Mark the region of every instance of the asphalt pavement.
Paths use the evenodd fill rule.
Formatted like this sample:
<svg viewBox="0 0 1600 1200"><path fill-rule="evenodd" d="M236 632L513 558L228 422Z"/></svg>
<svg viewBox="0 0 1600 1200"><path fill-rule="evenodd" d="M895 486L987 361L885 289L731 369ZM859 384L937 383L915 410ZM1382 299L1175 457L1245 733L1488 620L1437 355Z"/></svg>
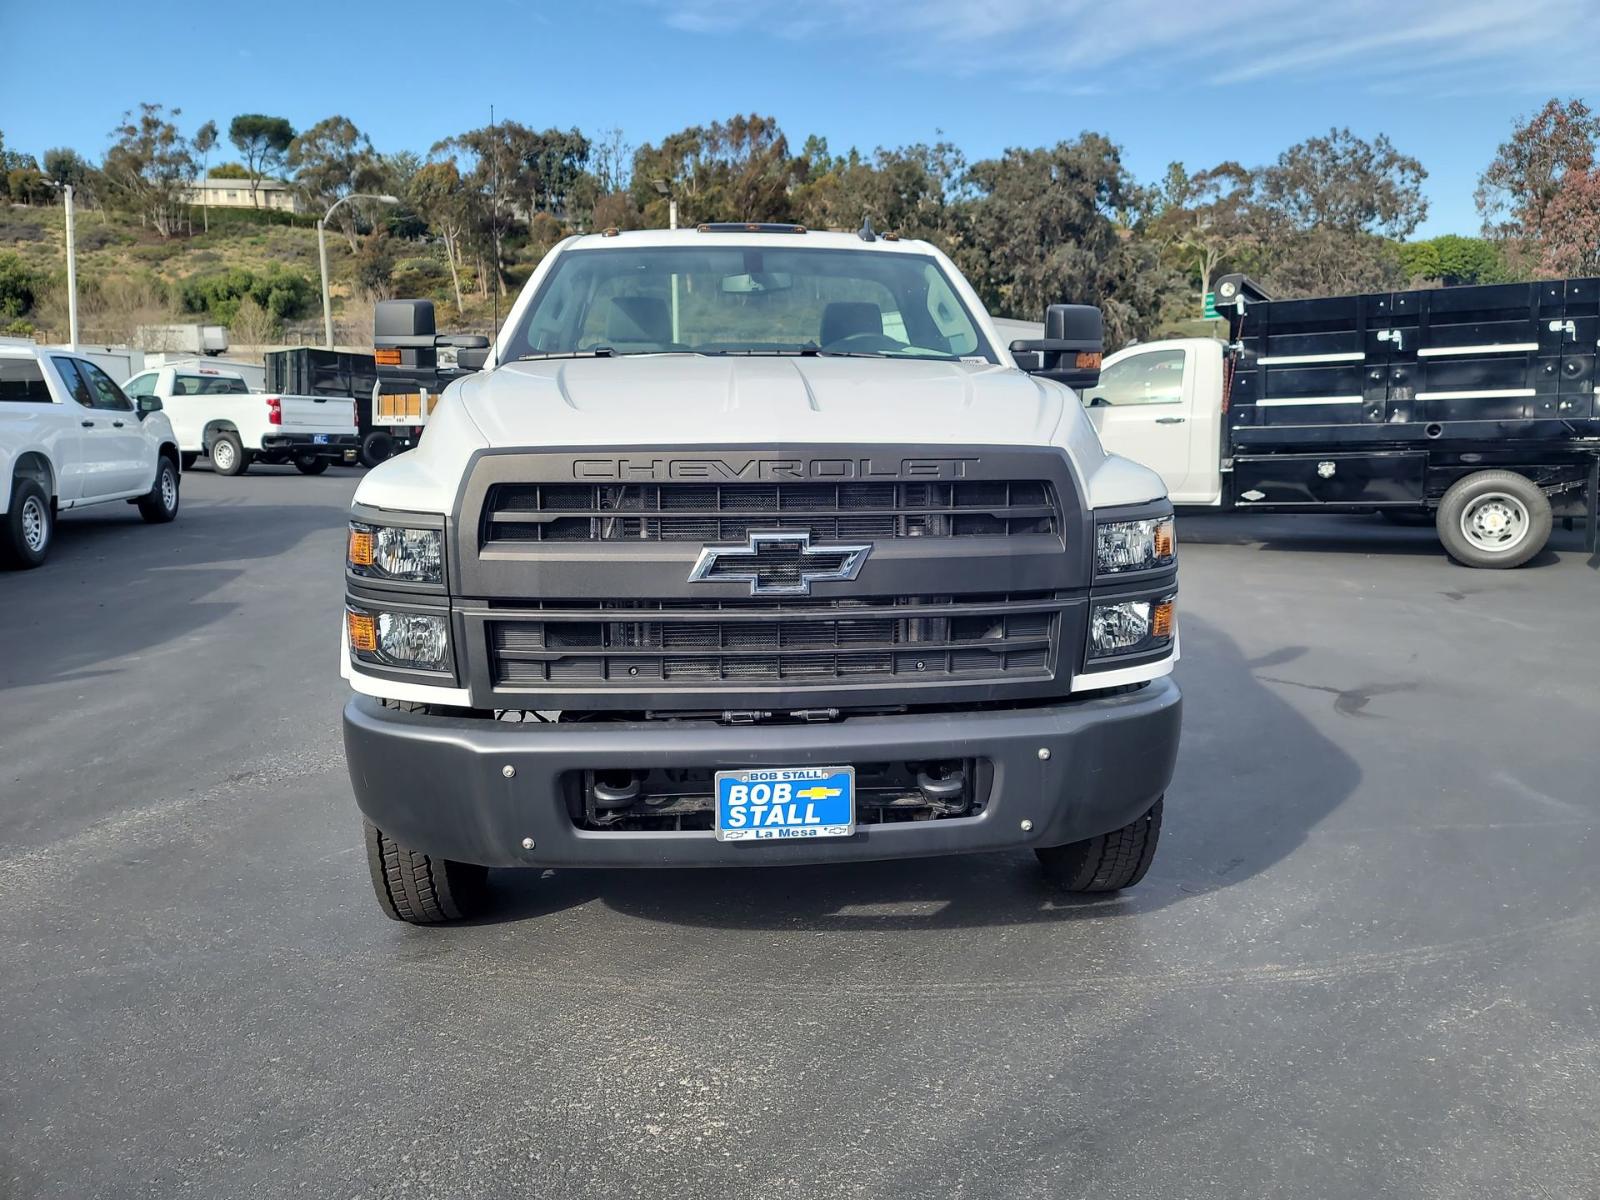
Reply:
<svg viewBox="0 0 1600 1200"><path fill-rule="evenodd" d="M1599 575L1570 531L1528 569L1484 573L1451 565L1431 534L1360 517L1180 518L1184 740L1160 854L1142 887L1081 904L1048 893L1029 854L773 871L495 873L493 916L465 928L415 929L384 920L372 900L342 758L337 650L344 512L358 476L259 469L240 479L188 473L178 522L145 527L131 508L66 516L45 568L0 576L0 1189L7 1197L1185 1197L1592 1197L1600 1192L1600 805Z"/></svg>

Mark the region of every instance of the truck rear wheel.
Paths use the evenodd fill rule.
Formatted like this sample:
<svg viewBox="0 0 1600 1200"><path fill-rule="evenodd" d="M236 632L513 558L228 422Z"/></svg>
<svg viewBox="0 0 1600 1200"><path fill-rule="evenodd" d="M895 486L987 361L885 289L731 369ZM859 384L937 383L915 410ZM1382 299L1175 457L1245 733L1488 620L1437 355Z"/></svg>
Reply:
<svg viewBox="0 0 1600 1200"><path fill-rule="evenodd" d="M409 850L364 819L363 832L371 879L380 908L392 919L418 925L435 924L469 917L484 909L487 899L487 868L448 860Z"/></svg>
<svg viewBox="0 0 1600 1200"><path fill-rule="evenodd" d="M19 568L32 568L41 565L47 557L54 530L54 515L50 500L42 485L35 480L20 477L14 480L7 512L0 520L0 562Z"/></svg>
<svg viewBox="0 0 1600 1200"><path fill-rule="evenodd" d="M1124 827L1106 834L1062 846L1036 849L1036 853L1048 881L1061 890L1080 893L1099 893L1116 891L1136 885L1147 872L1156 852L1162 821L1163 799L1159 798L1148 811Z"/></svg>
<svg viewBox="0 0 1600 1200"><path fill-rule="evenodd" d="M329 461L314 454L302 454L295 457L294 464L298 471L306 475L319 475L326 471L329 465Z"/></svg>
<svg viewBox="0 0 1600 1200"><path fill-rule="evenodd" d="M363 440L360 453L360 461L367 467L375 467L394 455L394 438L388 433L380 430L371 432Z"/></svg>
<svg viewBox="0 0 1600 1200"><path fill-rule="evenodd" d="M1437 514L1437 531L1446 551L1457 561L1476 568L1504 569L1519 566L1535 556L1546 545L1552 528L1551 506L1545 493L1527 477L1510 471L1490 470L1476 473L1458 481L1444 495Z"/></svg>
<svg viewBox="0 0 1600 1200"><path fill-rule="evenodd" d="M218 434L210 447L210 455L213 468L217 473L228 476L234 476L242 474L248 469L250 461L248 453L243 449L241 441L236 433L230 431Z"/></svg>

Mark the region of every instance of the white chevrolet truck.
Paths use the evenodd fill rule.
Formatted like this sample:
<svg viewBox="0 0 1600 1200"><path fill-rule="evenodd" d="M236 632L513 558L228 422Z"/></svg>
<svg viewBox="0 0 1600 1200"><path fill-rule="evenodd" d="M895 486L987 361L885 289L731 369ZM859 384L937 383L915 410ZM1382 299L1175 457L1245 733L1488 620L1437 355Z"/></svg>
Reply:
<svg viewBox="0 0 1600 1200"><path fill-rule="evenodd" d="M123 387L133 396L149 395L160 399L178 437L183 470L190 469L201 456L207 458L216 473L232 476L245 473L252 463L277 464L292 463L302 474L319 475L333 462L355 463L359 447L353 398L252 392L243 375L235 370L195 363L151 369L129 380Z"/></svg>
<svg viewBox="0 0 1600 1200"><path fill-rule="evenodd" d="M342 668L355 693L345 709L345 744L377 900L390 918L423 924L467 916L486 901L486 868L773 866L1033 848L1053 884L1070 891L1104 892L1134 885L1151 865L1178 743L1176 558L1171 506L1155 473L1104 452L1073 389L1093 384L1100 364L1100 311L1051 305L1042 339L1004 344L972 289L937 248L917 241L744 224L569 238L543 260L489 351L462 352L419 447L372 470L355 492L348 539ZM397 301L378 321L402 352L393 373L422 387L436 365L431 307Z"/></svg>
<svg viewBox="0 0 1600 1200"><path fill-rule="evenodd" d="M89 357L64 347L41 347L26 339L0 339L0 565L33 568L45 562L54 539L57 513L121 500L135 505L146 522L158 524L175 520L179 506L179 465L175 434L158 400L147 397L134 401Z"/></svg>

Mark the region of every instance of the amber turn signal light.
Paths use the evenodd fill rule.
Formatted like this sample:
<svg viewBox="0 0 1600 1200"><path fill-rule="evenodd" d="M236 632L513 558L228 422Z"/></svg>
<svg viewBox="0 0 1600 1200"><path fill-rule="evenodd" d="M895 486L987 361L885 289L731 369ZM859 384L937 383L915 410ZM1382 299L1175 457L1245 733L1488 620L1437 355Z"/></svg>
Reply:
<svg viewBox="0 0 1600 1200"><path fill-rule="evenodd" d="M1076 368L1081 369L1099 369L1102 364L1102 352L1083 352L1079 351L1076 356Z"/></svg>
<svg viewBox="0 0 1600 1200"><path fill-rule="evenodd" d="M371 530L351 528L349 532L347 555L349 565L356 567L371 567L374 561L374 536Z"/></svg>
<svg viewBox="0 0 1600 1200"><path fill-rule="evenodd" d="M1175 607L1173 600L1159 602L1155 607L1151 624L1150 636L1154 638L1171 638L1174 626Z"/></svg>
<svg viewBox="0 0 1600 1200"><path fill-rule="evenodd" d="M397 348L376 348L374 352L374 361L376 365L387 366L402 366L402 351Z"/></svg>
<svg viewBox="0 0 1600 1200"><path fill-rule="evenodd" d="M1175 550L1175 526L1171 519L1158 523L1155 527L1153 537L1153 549L1155 559L1159 561L1168 560L1174 556Z"/></svg>
<svg viewBox="0 0 1600 1200"><path fill-rule="evenodd" d="M347 622L349 641L353 650L365 653L375 653L377 649L377 636L375 618L370 615L347 610Z"/></svg>

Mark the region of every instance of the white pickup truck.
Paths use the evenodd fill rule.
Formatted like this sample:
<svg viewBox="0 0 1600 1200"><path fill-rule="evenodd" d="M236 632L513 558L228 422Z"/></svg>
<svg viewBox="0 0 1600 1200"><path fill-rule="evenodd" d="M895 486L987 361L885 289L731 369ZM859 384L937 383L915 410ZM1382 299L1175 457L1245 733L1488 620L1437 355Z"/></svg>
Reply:
<svg viewBox="0 0 1600 1200"><path fill-rule="evenodd" d="M1100 368L1101 312L1084 306L1050 305L1042 339L1004 339L951 261L926 242L780 226L711 224L689 231L592 234L567 240L543 259L499 333L493 369L449 381L417 449L373 468L354 495L347 554L343 670L356 694L345 710L345 745L377 901L390 918L422 924L465 916L481 901L485 867L782 866L1031 849L1056 886L1097 893L1135 885L1152 863L1179 737L1177 577L1172 508L1155 473L1102 451L1073 387L1093 386ZM418 384L436 355L431 309L414 301L377 314L378 370Z"/></svg>
<svg viewBox="0 0 1600 1200"><path fill-rule="evenodd" d="M129 395L159 397L176 433L184 469L189 469L199 457L207 457L217 474L242 475L254 461L271 464L291 463L304 474L321 474L332 462L354 462L359 449L355 400L345 397L305 396L251 392L241 373L216 367L191 365L165 367L135 376L124 385Z"/></svg>
<svg viewBox="0 0 1600 1200"><path fill-rule="evenodd" d="M12 342L0 346L0 559L10 566L35 567L44 562L52 542L57 511L120 500L135 503L146 522L163 523L173 521L179 507L179 465L176 438L159 400L145 397L135 404L95 363L69 350Z"/></svg>

